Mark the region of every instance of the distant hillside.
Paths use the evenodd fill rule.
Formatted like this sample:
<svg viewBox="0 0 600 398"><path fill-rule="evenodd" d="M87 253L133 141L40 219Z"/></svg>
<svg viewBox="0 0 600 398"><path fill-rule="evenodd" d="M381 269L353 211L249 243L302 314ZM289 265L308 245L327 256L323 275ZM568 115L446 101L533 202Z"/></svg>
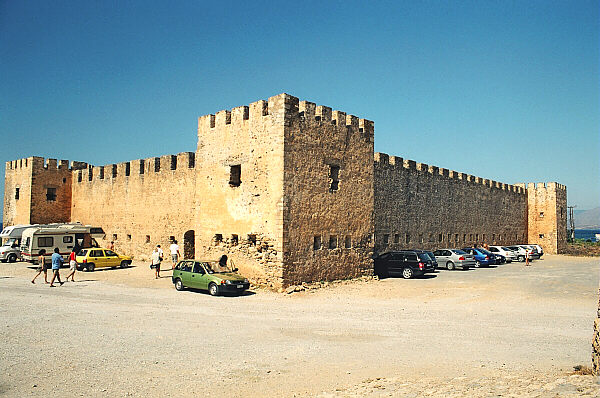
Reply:
<svg viewBox="0 0 600 398"><path fill-rule="evenodd" d="M600 207L588 210L575 210L574 213L575 229L600 229Z"/></svg>

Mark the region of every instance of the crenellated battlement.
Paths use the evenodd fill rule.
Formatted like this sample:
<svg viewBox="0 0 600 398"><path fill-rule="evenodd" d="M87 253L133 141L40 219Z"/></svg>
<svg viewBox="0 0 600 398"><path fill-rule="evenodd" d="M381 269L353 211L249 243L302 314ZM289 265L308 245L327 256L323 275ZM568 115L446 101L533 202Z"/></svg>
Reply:
<svg viewBox="0 0 600 398"><path fill-rule="evenodd" d="M107 181L138 176L141 177L148 174L163 174L169 172L177 172L186 171L190 169L195 169L196 165L194 152L182 152L175 155L165 155L143 159L139 159L118 163L99 166L87 165L77 169L74 178L74 182L80 183L85 182L90 182L98 180L103 181Z"/></svg>
<svg viewBox="0 0 600 398"><path fill-rule="evenodd" d="M87 163L76 161L69 162L69 160L58 160L55 158L47 158L35 156L28 157L6 162L5 165L7 171L12 170L21 170L25 169L34 170L39 170L43 169L48 170L78 170L87 167Z"/></svg>
<svg viewBox="0 0 600 398"><path fill-rule="evenodd" d="M374 155L374 167L378 168L401 171L406 170L414 171L441 178L460 181L484 186L491 189L497 189L522 194L526 194L526 187L519 184L511 185L495 181L435 166L417 162L413 160L403 159L402 157L392 156L384 153L376 152Z"/></svg>
<svg viewBox="0 0 600 398"><path fill-rule="evenodd" d="M356 130L369 139L373 139L374 133L374 125L373 121L357 117L338 110L333 110L329 106L319 105L305 100L301 101L296 97L283 93L264 100L257 101L246 106L242 106L198 117L198 130L199 136L204 132L229 126L233 128L240 126L245 126L249 123L264 123L265 118L270 118L274 124L280 122L288 126L294 121L314 122L322 124L330 124Z"/></svg>

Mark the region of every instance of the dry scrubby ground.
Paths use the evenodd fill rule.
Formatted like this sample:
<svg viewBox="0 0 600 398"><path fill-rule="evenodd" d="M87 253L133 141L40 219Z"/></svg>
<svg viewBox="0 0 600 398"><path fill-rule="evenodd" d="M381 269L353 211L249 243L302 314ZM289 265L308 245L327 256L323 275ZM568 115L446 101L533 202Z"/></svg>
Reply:
<svg viewBox="0 0 600 398"><path fill-rule="evenodd" d="M51 289L41 282L33 286L29 281L35 272L23 264L0 264L0 395L9 397L84 396L130 396L303 397L518 396L599 396L599 386L591 375L570 375L574 365L589 364L593 322L598 304L598 259L548 255L527 268L519 263L484 269L450 272L443 270L425 279L405 280L394 278L384 280L334 284L322 289L304 291L287 295L260 290L241 297L212 297L200 292L175 292L168 277L154 281L152 271L142 264L131 268L77 274L78 282Z"/></svg>
<svg viewBox="0 0 600 398"><path fill-rule="evenodd" d="M577 241L579 242L568 243L566 247L565 254L569 255L578 256L600 256L600 242L585 242Z"/></svg>

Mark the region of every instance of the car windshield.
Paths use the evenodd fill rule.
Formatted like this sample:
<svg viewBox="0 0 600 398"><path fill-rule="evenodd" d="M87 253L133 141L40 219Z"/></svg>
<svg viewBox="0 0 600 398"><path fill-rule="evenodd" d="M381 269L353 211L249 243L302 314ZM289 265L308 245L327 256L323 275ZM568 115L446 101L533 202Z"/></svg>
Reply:
<svg viewBox="0 0 600 398"><path fill-rule="evenodd" d="M16 246L17 242L16 238L10 238L1 246L4 247L11 247L14 243Z"/></svg>
<svg viewBox="0 0 600 398"><path fill-rule="evenodd" d="M204 263L204 265L206 269L209 274L218 273L232 273L233 271L231 268L226 265L223 265L218 262L214 261L216 262Z"/></svg>
<svg viewBox="0 0 600 398"><path fill-rule="evenodd" d="M512 250L507 247L502 247L502 249L506 251L509 251Z"/></svg>
<svg viewBox="0 0 600 398"><path fill-rule="evenodd" d="M465 251L458 249L454 250L452 250L452 252L458 255L462 255L467 254Z"/></svg>

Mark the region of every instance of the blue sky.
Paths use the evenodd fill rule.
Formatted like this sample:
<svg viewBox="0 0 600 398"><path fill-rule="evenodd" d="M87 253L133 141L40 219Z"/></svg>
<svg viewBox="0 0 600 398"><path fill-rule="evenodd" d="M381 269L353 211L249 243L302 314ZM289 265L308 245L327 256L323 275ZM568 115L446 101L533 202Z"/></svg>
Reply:
<svg viewBox="0 0 600 398"><path fill-rule="evenodd" d="M553 181L568 185L568 203L582 209L600 206L599 71L599 1L530 1L294 2L76 1L0 1L0 168L9 160L35 155L106 164L145 157L195 150L197 117L285 92L305 99L375 121L375 150L507 183Z"/></svg>

